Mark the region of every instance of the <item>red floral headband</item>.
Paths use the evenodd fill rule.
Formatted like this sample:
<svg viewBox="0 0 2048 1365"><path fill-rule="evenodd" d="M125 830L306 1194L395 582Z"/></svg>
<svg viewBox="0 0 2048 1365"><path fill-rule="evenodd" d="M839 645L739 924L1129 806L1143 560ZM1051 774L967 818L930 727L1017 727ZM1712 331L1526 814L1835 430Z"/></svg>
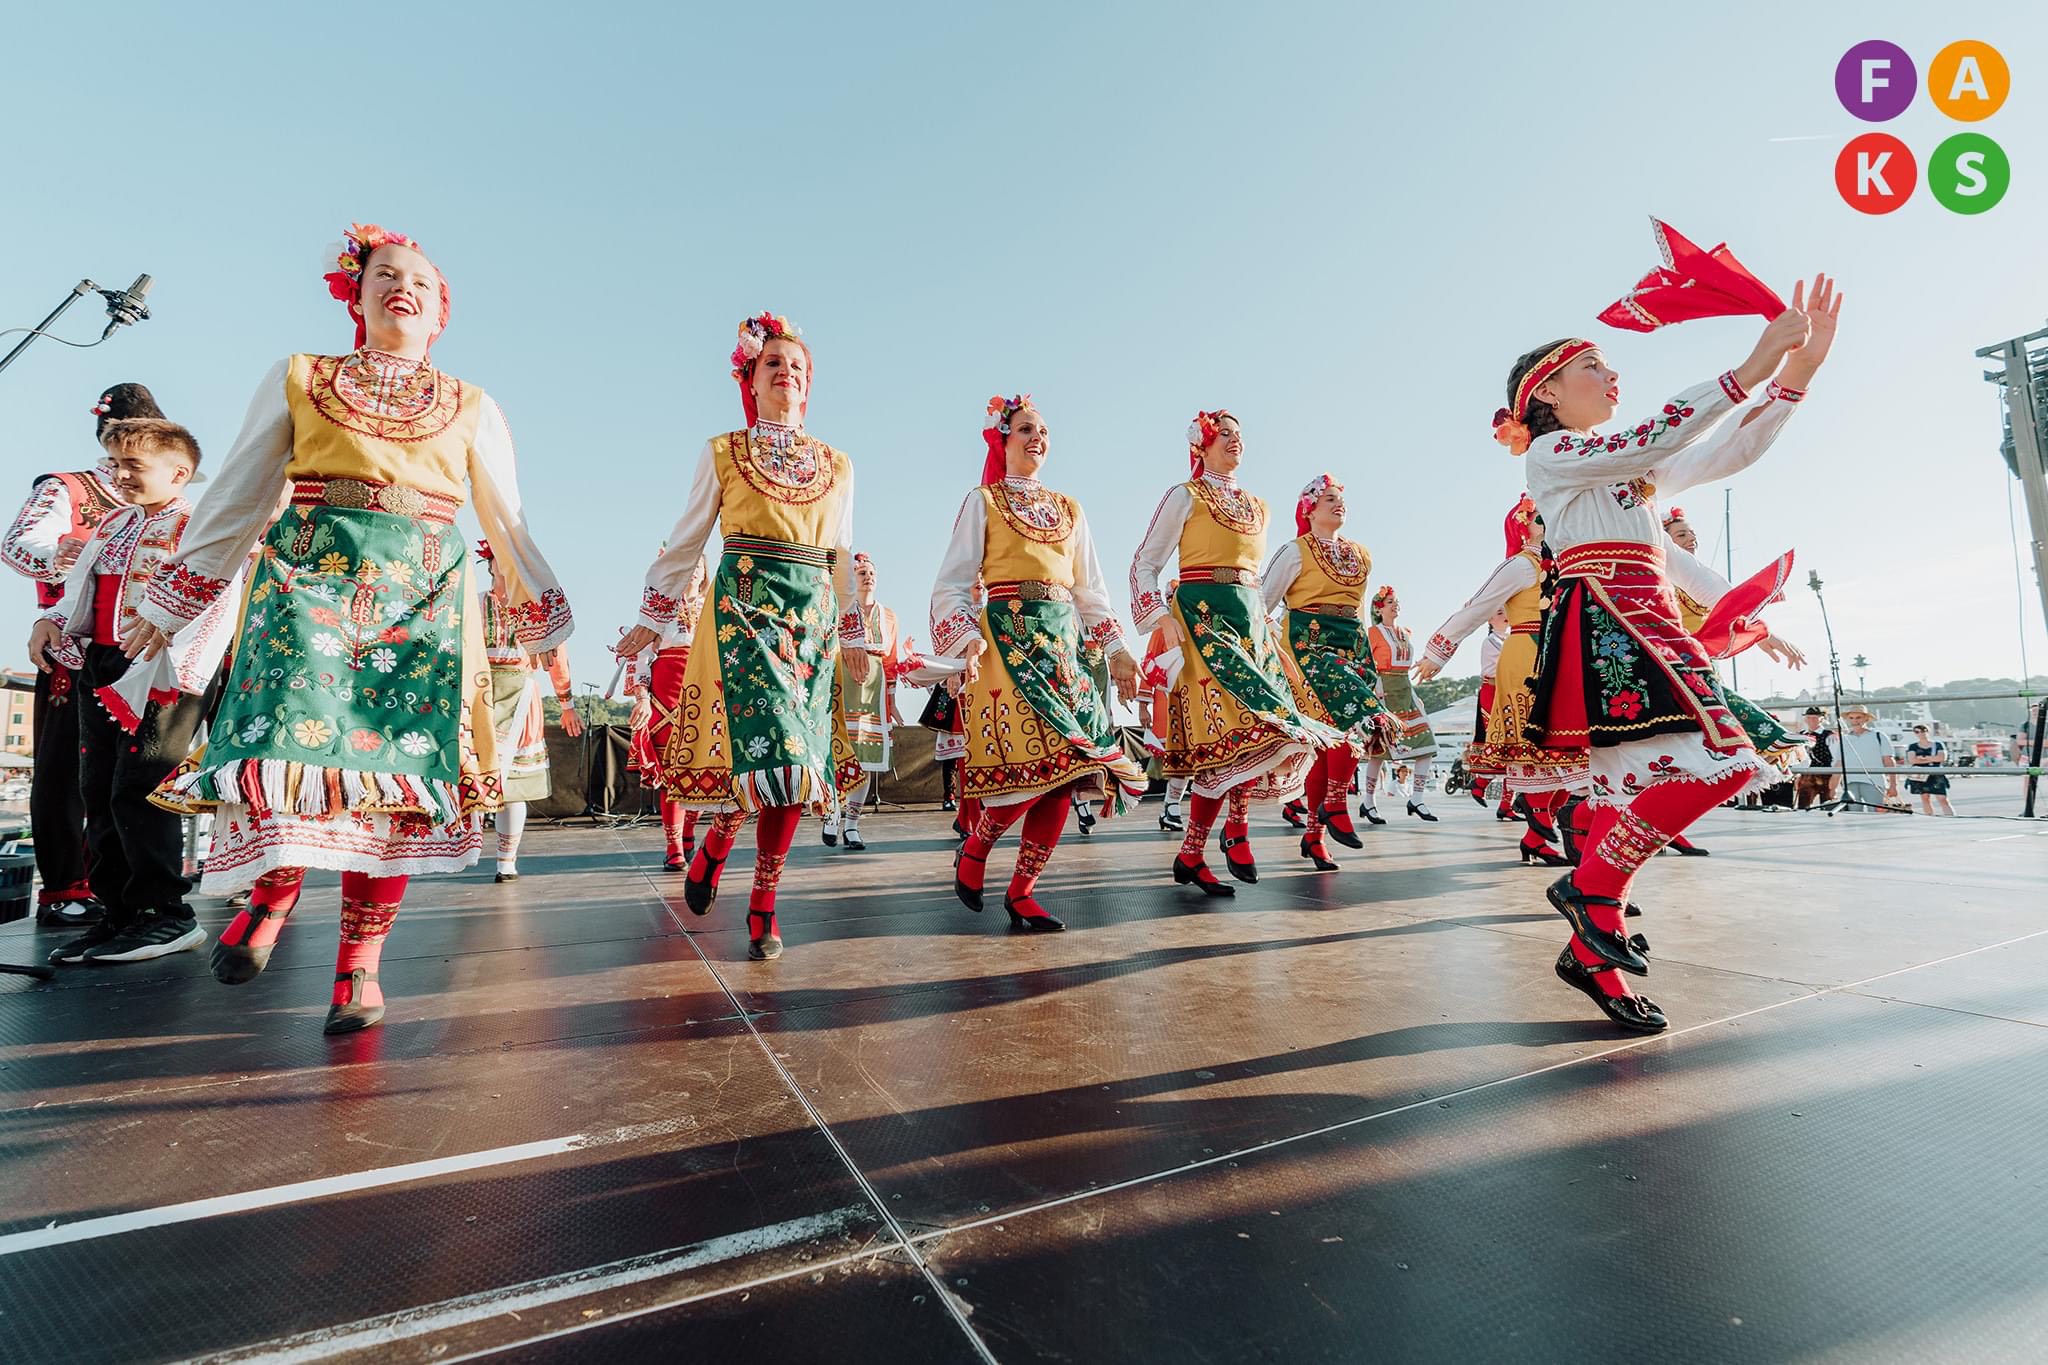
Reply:
<svg viewBox="0 0 2048 1365"><path fill-rule="evenodd" d="M812 359L809 345L803 341L801 331L785 317L765 312L745 319L739 324L737 345L731 355L732 375L741 388L743 407L748 425L752 427L759 419L751 382L756 364L768 341L778 339L793 341L803 349L808 364ZM808 392L813 375L807 370L804 380L804 395L799 407L800 414L807 410Z"/></svg>
<svg viewBox="0 0 2048 1365"><path fill-rule="evenodd" d="M425 255L424 249L415 239L374 224L351 223L334 252L335 268L324 275L331 297L355 308L360 304L362 280L369 259L376 249L390 245L403 246ZM439 312L433 336L438 337L446 328L450 317L451 299L445 276L434 266L439 289ZM356 313L356 346L361 347L366 342L366 322L358 309Z"/></svg>
<svg viewBox="0 0 2048 1365"><path fill-rule="evenodd" d="M1682 508L1674 506L1665 512L1661 520L1661 526L1667 530L1675 522L1685 520L1685 514Z"/></svg>
<svg viewBox="0 0 2048 1365"><path fill-rule="evenodd" d="M1310 515L1322 496L1332 490L1342 492L1342 487L1329 472L1318 474L1303 490L1295 507L1295 521L1298 535L1308 534L1310 527Z"/></svg>
<svg viewBox="0 0 2048 1365"><path fill-rule="evenodd" d="M1186 434L1190 449L1191 472L1199 472L1202 464L1202 452L1222 435L1221 421L1226 418L1234 420L1234 415L1226 409L1199 411L1191 421Z"/></svg>
<svg viewBox="0 0 2048 1365"><path fill-rule="evenodd" d="M1018 394L1007 399L995 395L988 400L982 436L987 447L981 481L984 486L999 483L1006 475L1007 468L1004 447L1015 413L1034 405L1030 394Z"/></svg>
<svg viewBox="0 0 2048 1365"><path fill-rule="evenodd" d="M1595 343L1580 339L1570 339L1553 348L1525 373L1516 388L1512 408L1505 407L1497 410L1492 420L1494 439L1518 456L1526 452L1532 438L1526 425L1529 404L1535 390L1579 356L1596 349Z"/></svg>
<svg viewBox="0 0 2048 1365"><path fill-rule="evenodd" d="M1504 525L1506 548L1504 557L1511 558L1521 552L1534 533L1537 509L1529 495L1525 491L1507 515Z"/></svg>

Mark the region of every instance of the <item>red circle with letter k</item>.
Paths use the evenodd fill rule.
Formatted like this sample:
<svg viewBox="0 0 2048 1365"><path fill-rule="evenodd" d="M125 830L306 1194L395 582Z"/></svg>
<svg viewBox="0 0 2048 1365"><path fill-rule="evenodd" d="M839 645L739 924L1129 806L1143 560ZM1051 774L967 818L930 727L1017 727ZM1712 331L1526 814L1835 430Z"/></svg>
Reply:
<svg viewBox="0 0 2048 1365"><path fill-rule="evenodd" d="M1908 201L1917 185L1918 173L1914 154L1901 140L1889 134L1871 131L1852 139L1839 153L1835 166L1835 179L1839 194L1853 208L1865 214L1878 215L1894 211Z"/></svg>

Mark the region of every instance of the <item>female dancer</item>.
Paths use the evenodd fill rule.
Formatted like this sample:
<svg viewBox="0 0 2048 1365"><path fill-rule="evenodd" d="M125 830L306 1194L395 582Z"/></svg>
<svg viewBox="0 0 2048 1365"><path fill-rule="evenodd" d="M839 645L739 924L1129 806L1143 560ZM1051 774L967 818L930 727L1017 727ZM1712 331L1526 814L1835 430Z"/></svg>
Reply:
<svg viewBox="0 0 2048 1365"><path fill-rule="evenodd" d="M1165 768L1169 776L1191 777L1186 837L1171 870L1176 883L1197 885L1208 896L1231 896L1235 889L1217 879L1202 857L1218 814L1229 803L1221 844L1229 870L1238 881L1256 882L1257 867L1249 845L1249 808L1252 797L1293 796L1318 751L1344 742L1338 731L1300 713L1258 591L1268 510L1262 500L1237 484L1235 473L1243 459L1243 437L1236 417L1222 409L1198 413L1187 429L1190 477L1166 492L1132 563L1131 588L1138 629L1147 632L1163 624L1178 642L1184 664L1168 698ZM1163 578L1177 559L1180 580L1170 596L1161 590Z"/></svg>
<svg viewBox="0 0 2048 1365"><path fill-rule="evenodd" d="M685 873L696 848L695 828L700 814L696 807L681 807L665 787L660 756L673 737L687 663L709 582L709 563L700 555L689 577L675 617L659 637L658 643L629 658L629 670L636 680L628 686L629 693L637 693L632 720L631 765L643 783L658 792L665 846L664 871Z"/></svg>
<svg viewBox="0 0 2048 1365"><path fill-rule="evenodd" d="M1527 829L1520 843L1521 862L1563 867L1569 860L1556 846L1558 835L1553 813L1573 790L1585 786L1587 769L1582 752L1542 750L1522 737L1532 706L1530 685L1535 669L1546 565L1542 552L1542 521L1526 493L1505 518L1506 557L1476 594L1433 634L1415 671L1417 679L1428 682L1449 662L1466 636L1496 612L1505 612L1510 632L1495 669L1491 711L1486 720L1486 738L1467 751L1468 770L1502 776L1510 800L1521 795Z"/></svg>
<svg viewBox="0 0 2048 1365"><path fill-rule="evenodd" d="M1426 802L1437 744L1409 677L1415 658L1410 630L1397 624L1401 604L1391 585L1383 585L1372 597L1372 625L1368 633L1372 657L1379 676L1382 703L1391 715L1394 731L1384 750L1369 758L1361 788L1360 813L1372 824L1386 823L1376 810L1378 780L1384 763L1390 759L1397 765L1396 788L1405 794L1407 813L1429 823L1438 821ZM1413 764L1413 788L1404 787L1398 773L1399 765Z"/></svg>
<svg viewBox="0 0 2048 1365"><path fill-rule="evenodd" d="M567 660L558 650L549 664L542 667L517 639L518 619L510 604L510 584L499 572L488 539L478 546L477 555L489 568L492 583L482 602L484 649L490 672L490 705L501 772L503 804L495 815L497 851L496 882L518 881L517 857L531 802L545 800L553 791L538 676L545 672L561 708L561 724L569 738L581 737L583 724L575 708Z"/></svg>
<svg viewBox="0 0 2048 1365"><path fill-rule="evenodd" d="M411 874L471 867L482 845L477 814L502 802L474 587L454 515L474 490L477 518L498 556L519 643L547 664L574 626L567 600L532 540L519 494L511 436L495 401L432 366L428 350L449 319L449 295L443 276L413 240L373 225L352 225L326 283L356 320L356 349L344 356L292 355L266 375L216 482L195 510L178 555L152 583L139 621L124 642L132 657L148 659L215 602L261 536L263 543L234 647L232 670L205 748L163 784L158 798L184 809L217 807L202 889L212 895L254 885L250 904L219 936L212 961L217 980L243 983L263 970L309 866L342 872L341 940L325 1032L371 1027L386 1013L377 966ZM287 488L291 508L263 533Z"/></svg>
<svg viewBox="0 0 2048 1365"><path fill-rule="evenodd" d="M1574 936L1555 964L1559 978L1590 996L1613 1021L1635 1031L1660 1032L1668 1023L1656 1004L1627 990L1616 970L1646 975L1649 965L1621 931L1632 875L1649 857L1706 811L1750 787L1775 780L1729 712L1707 655L1682 628L1668 577L1655 497L1735 473L1757 460L1781 430L1832 345L1841 300L1824 275L1767 326L1749 358L1733 370L1675 396L1648 419L1605 435L1598 432L1619 406L1618 376L1592 342L1570 338L1530 351L1509 371L1508 405L1495 414L1496 439L1529 457L1528 482L1556 559L1559 588L1544 623L1529 739L1545 749L1584 751L1589 761L1593 813L1588 845L1577 871L1552 884L1548 899L1573 925ZM1729 421L1736 408L1768 383L1763 401Z"/></svg>
<svg viewBox="0 0 2048 1365"><path fill-rule="evenodd" d="M1049 428L1027 395L990 399L983 436L987 448L981 483L962 505L935 584L930 613L934 651L965 660L965 688L959 700L967 746L962 775L963 796L981 801L981 814L956 859L955 893L971 910L982 910L987 858L1003 831L1022 819L1022 844L1003 902L1013 930L1050 933L1065 926L1035 898L1035 886L1064 828L1073 792L1095 800L1118 786L1135 799L1147 789L1143 773L1123 752L1106 698L1085 668L1083 648L1091 643L1106 651L1117 690L1128 700L1137 692L1137 669L1113 613L1085 517L1076 501L1037 481L1050 450ZM977 612L970 604L977 577L986 585L986 606Z"/></svg>
<svg viewBox="0 0 2048 1365"><path fill-rule="evenodd" d="M679 805L717 811L685 879L685 902L694 914L707 914L738 831L750 814L759 814L754 882L747 913L751 960L770 960L782 953L775 902L782 869L804 807L821 807L834 799L834 654L843 652L847 677L863 683L872 667L852 578L853 469L848 456L809 435L803 426L813 373L811 351L787 319L765 313L743 321L731 360L747 427L711 438L700 457L684 512L645 578L640 624L620 641L619 652L633 654L656 642L676 618L695 565L716 525L723 550L700 625L705 645L689 653L673 734L662 756L664 789Z"/></svg>
<svg viewBox="0 0 2048 1365"><path fill-rule="evenodd" d="M1343 732L1343 741L1319 751L1307 779L1301 852L1320 870L1336 870L1323 842L1324 830L1347 848L1363 847L1349 815L1348 790L1362 748L1385 745L1393 723L1377 697L1378 679L1365 638L1364 610L1371 556L1362 545L1339 536L1346 510L1343 487L1325 472L1305 486L1294 509L1297 538L1282 545L1266 569L1261 590L1267 613L1281 616L1280 648L1288 661L1294 698L1303 714Z"/></svg>

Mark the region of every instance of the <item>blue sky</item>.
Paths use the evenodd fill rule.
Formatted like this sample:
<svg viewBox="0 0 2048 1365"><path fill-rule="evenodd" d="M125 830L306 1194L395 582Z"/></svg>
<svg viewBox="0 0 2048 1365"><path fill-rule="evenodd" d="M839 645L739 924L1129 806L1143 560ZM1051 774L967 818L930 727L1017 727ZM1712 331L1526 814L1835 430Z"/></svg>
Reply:
<svg viewBox="0 0 2048 1365"><path fill-rule="evenodd" d="M2048 24L2017 7L1960 28L1927 6L1730 6L1679 24L1669 7L1448 5L1391 14L1361 5L857 6L447 5L360 11L108 4L12 16L0 74L13 114L0 327L32 324L83 274L112 287L153 272L155 318L91 353L40 343L0 378L0 455L15 480L92 460L88 407L107 382L139 378L220 457L266 367L288 351L346 349L350 327L321 284L323 249L352 218L419 236L451 279L455 317L436 359L500 399L516 435L530 517L576 608L575 674L598 685L705 437L740 422L726 361L737 319L766 306L797 320L818 353L811 428L856 459L859 527L891 604L919 636L942 543L980 461L979 419L990 393L1034 392L1055 433L1048 481L1084 501L1120 602L1129 556L1160 493L1186 471L1181 432L1196 407L1231 406L1248 432L1248 480L1283 521L1299 486L1326 468L1348 485L1351 525L1425 633L1486 577L1521 477L1486 431L1510 359L1530 345L1578 330L1601 340L1623 375L1624 413L1739 361L1761 321L1709 320L1644 336L1601 329L1592 316L1653 262L1647 215L1661 215L1705 246L1724 239L1774 286L1827 268L1848 290L1841 341L1811 400L1762 465L1733 482L1737 576L1789 545L1825 578L1842 654L1868 654L1870 684L2018 671L2018 608L1994 395L1971 351L2044 324ZM1992 41L2012 65L2013 96L1986 124L2015 166L2011 193L1987 216L1960 218L1923 196L1883 219L1853 213L1834 194L1832 158L1861 126L1834 101L1832 68L1848 45L1871 36L1898 41L1922 66L1956 37ZM1922 155L1955 130L1923 97L1888 128ZM18 661L31 616L27 584L0 595L0 653ZM1771 620L1825 662L1818 616L1803 590ZM1720 488L1683 495L1718 559ZM2034 671L2048 656L2029 565L2023 605ZM1750 655L1744 690L1810 683Z"/></svg>

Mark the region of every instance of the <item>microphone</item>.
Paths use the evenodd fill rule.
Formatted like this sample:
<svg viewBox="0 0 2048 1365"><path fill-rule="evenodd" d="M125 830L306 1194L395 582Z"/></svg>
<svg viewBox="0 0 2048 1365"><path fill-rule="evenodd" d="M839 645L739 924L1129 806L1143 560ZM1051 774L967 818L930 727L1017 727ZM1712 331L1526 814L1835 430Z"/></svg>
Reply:
<svg viewBox="0 0 2048 1365"><path fill-rule="evenodd" d="M150 314L145 302L146 297L153 285L153 277L146 273L141 275L126 289L118 292L109 290L100 291L106 301L109 321L101 339L106 341L119 327L148 319Z"/></svg>
<svg viewBox="0 0 2048 1365"><path fill-rule="evenodd" d="M1810 589L1818 594L1822 590L1823 584L1817 571L1810 570L1809 574L1808 585Z"/></svg>

